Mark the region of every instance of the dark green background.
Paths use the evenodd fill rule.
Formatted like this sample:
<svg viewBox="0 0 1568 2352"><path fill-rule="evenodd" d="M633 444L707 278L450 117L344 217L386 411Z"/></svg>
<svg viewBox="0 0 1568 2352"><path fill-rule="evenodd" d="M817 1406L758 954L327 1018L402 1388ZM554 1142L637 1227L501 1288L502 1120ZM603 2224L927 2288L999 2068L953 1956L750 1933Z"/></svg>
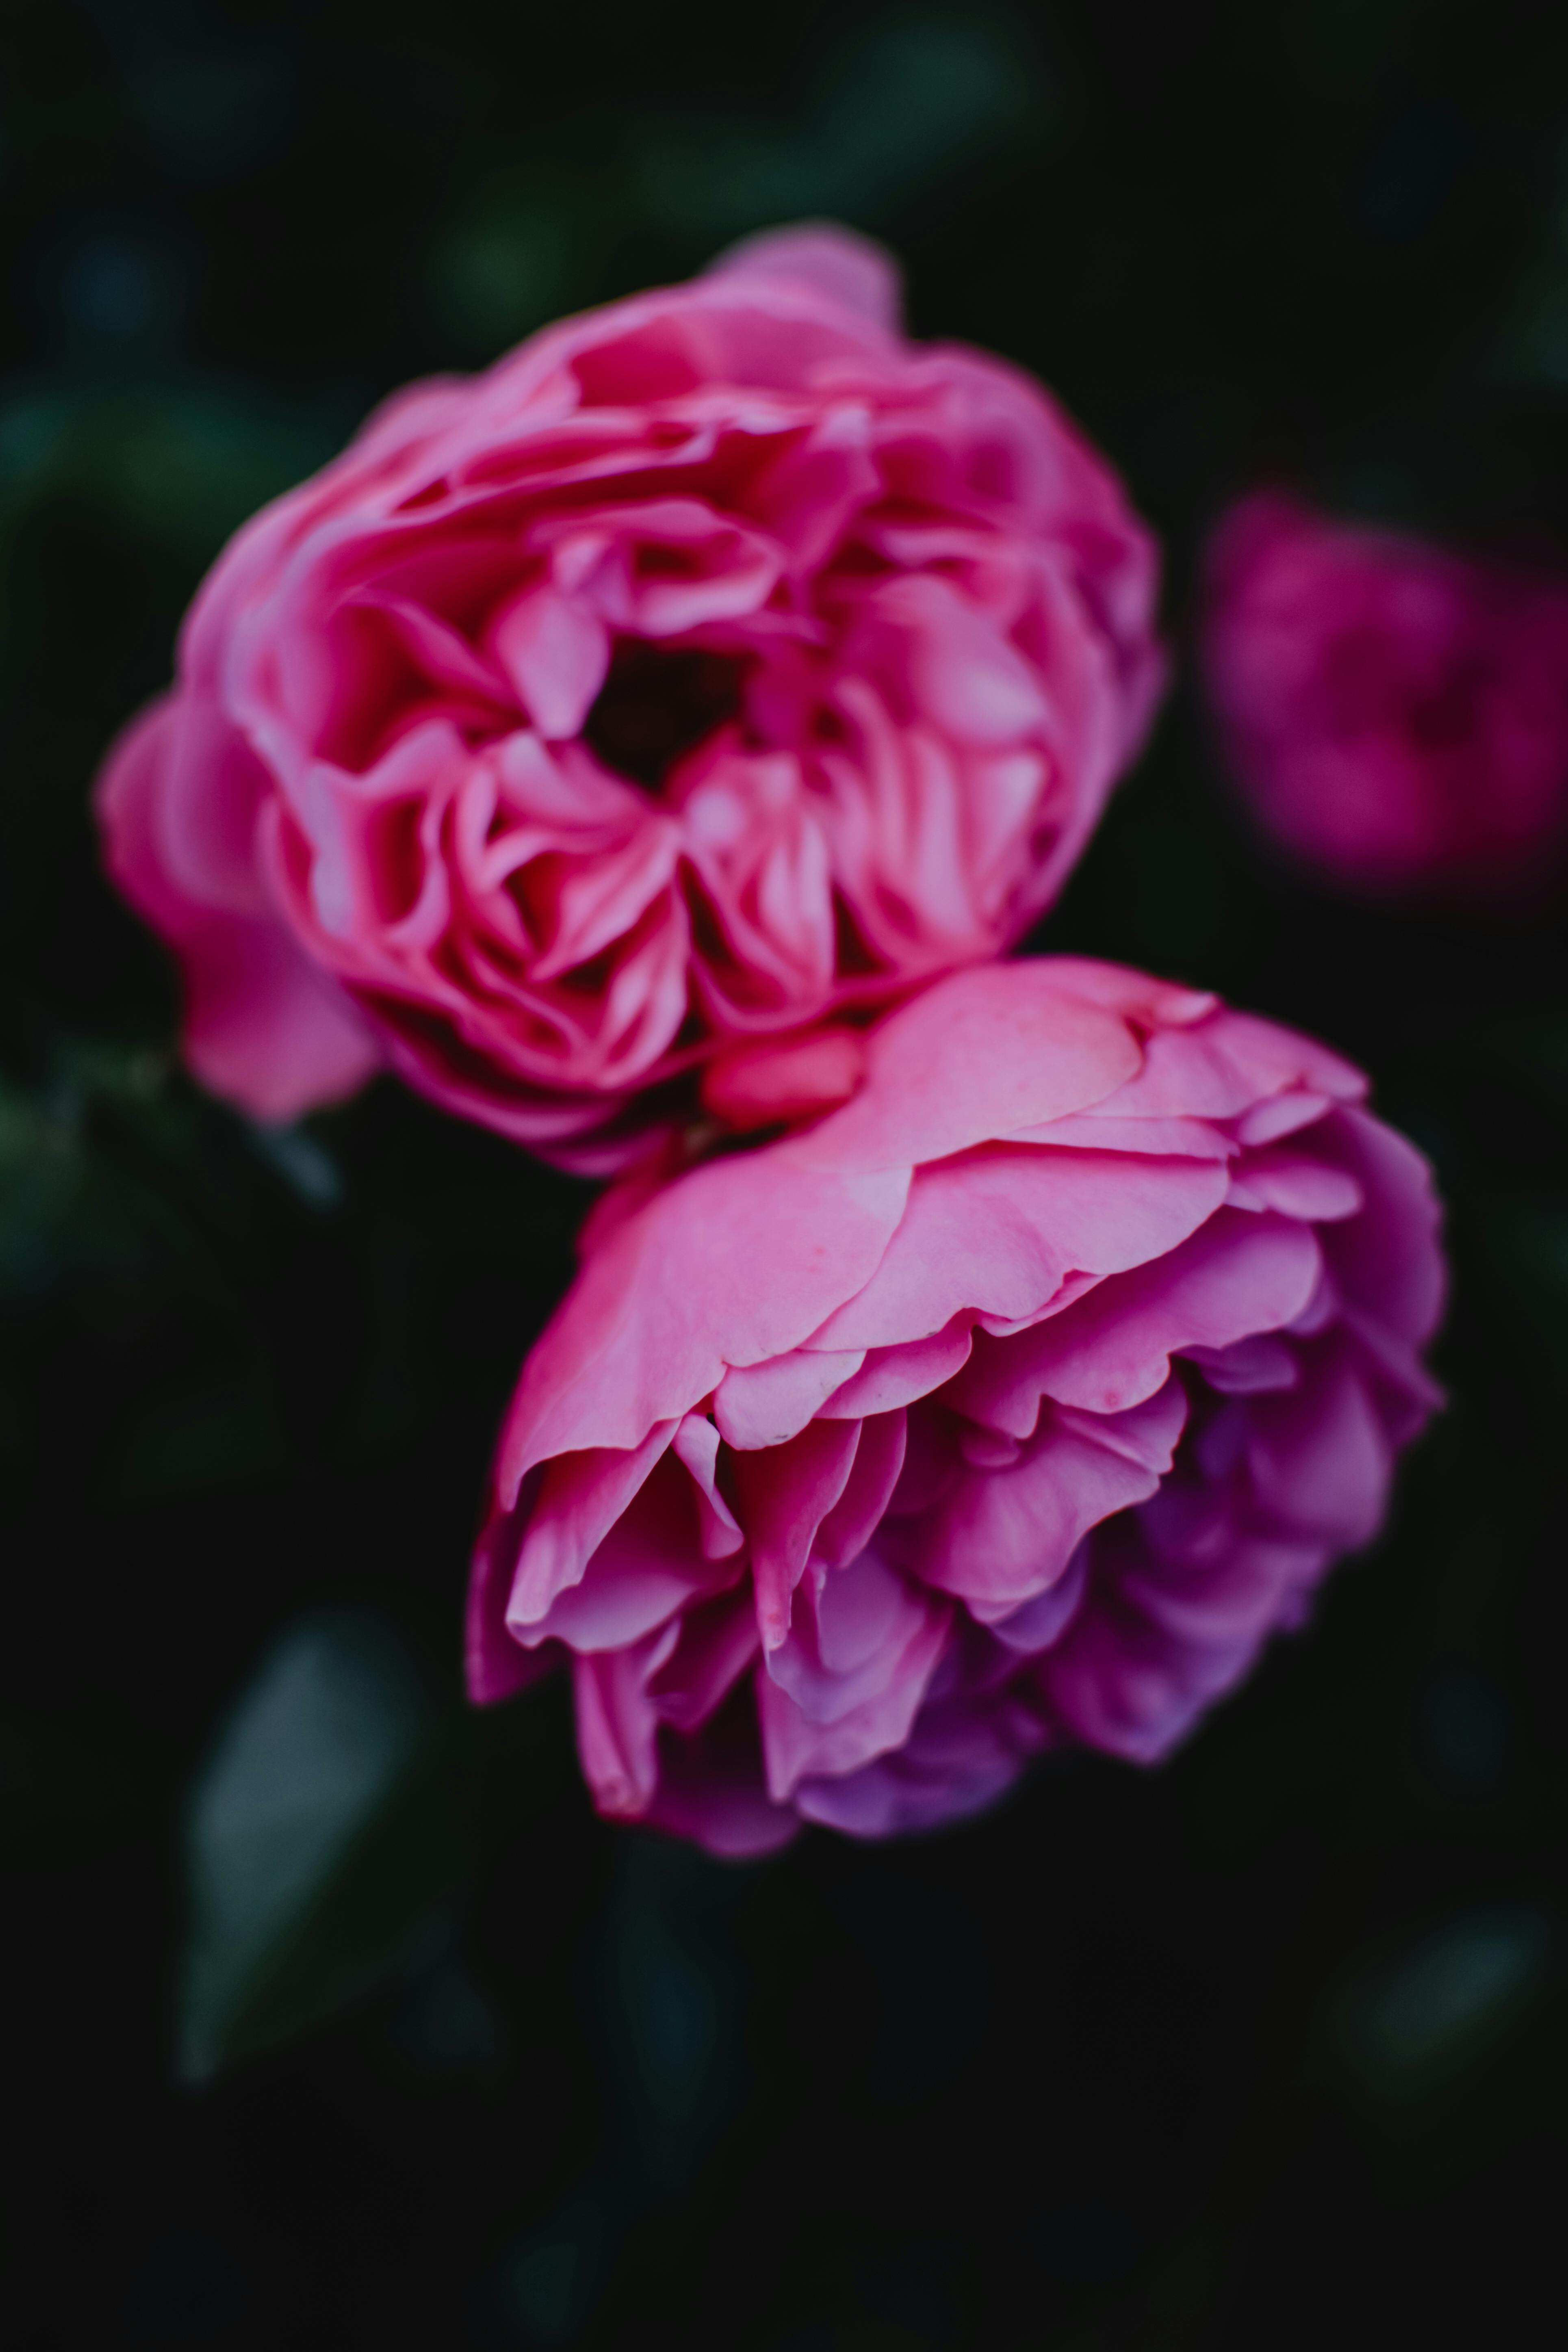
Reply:
<svg viewBox="0 0 1568 2352"><path fill-rule="evenodd" d="M230 528L335 448L382 392L428 369L478 364L555 312L689 272L731 237L781 217L837 213L896 247L917 332L973 338L1041 372L1114 456L1170 548L1169 629L1185 649L1194 552L1227 497L1280 473L1335 506L1538 555L1568 539L1568 35L1557 12L1491 0L1137 0L695 12L654 7L38 3L0 7L0 1482L5 1524L0 2318L18 2346L710 2346L732 2352L1100 2351L1563 2341L1568 2203L1563 1411L1568 1399L1568 983L1552 909L1449 920L1352 910L1282 871L1231 808L1184 679L1041 943L1142 961L1321 1033L1373 1071L1382 1106L1435 1156L1451 1207L1457 1298L1440 1356L1453 1405L1406 1470L1391 1533L1163 1772L1067 1759L978 1827L875 1851L812 1834L781 1862L734 1869L593 1821L558 1690L474 1719L458 1695L458 1611L491 1436L523 1350L565 1281L586 1191L383 1085L288 1137L258 1135L179 1076L166 962L99 878L85 795L110 731L166 676L178 614ZM262 1933L224 1927L212 1873L253 1867L242 1808L196 1836L235 1707L324 1860ZM300 1659L360 1679L328 1755L287 1700Z"/></svg>

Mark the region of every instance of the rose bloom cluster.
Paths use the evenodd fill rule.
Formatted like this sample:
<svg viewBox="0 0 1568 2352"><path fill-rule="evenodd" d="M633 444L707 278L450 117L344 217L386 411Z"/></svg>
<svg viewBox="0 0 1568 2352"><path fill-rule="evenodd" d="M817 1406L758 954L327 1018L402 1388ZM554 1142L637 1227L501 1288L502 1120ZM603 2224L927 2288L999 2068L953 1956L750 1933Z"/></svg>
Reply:
<svg viewBox="0 0 1568 2352"><path fill-rule="evenodd" d="M600 1808L744 1854L783 1843L806 1820L868 1836L929 1826L987 1803L1041 1750L1077 1742L1147 1763L1164 1755L1279 1627L1298 1625L1328 1564L1377 1529L1395 1454L1436 1402L1419 1359L1443 1295L1432 1189L1420 1156L1362 1107L1365 1082L1327 1050L1200 995L1109 966L1051 958L945 980L877 1030L855 1100L796 1137L690 1171L594 1235L584 1272L528 1361L503 1438L470 1605L470 1688L499 1699L570 1652L582 1763Z"/></svg>
<svg viewBox="0 0 1568 2352"><path fill-rule="evenodd" d="M175 686L113 748L98 794L110 871L180 959L190 1066L255 1117L284 1119L392 1067L437 1102L564 1165L616 1179L588 1216L580 1274L525 1363L498 1452L469 1597L468 1676L480 1703L569 1667L583 1767L599 1809L739 1856L771 1850L811 1822L868 1838L939 1825L992 1802L1041 1752L1076 1744L1144 1763L1163 1758L1384 1517L1394 1458L1438 1402L1422 1360L1444 1292L1436 1203L1420 1156L1366 1110L1363 1077L1328 1050L1190 989L1079 959L996 960L1058 893L1158 698L1154 546L1104 464L1037 385L981 354L904 341L884 257L845 233L816 227L756 239L693 283L552 328L475 381L418 386L386 405L337 463L255 519L217 562L187 621ZM1223 541L1215 675L1238 742L1265 744L1258 681L1279 698L1270 772L1312 803L1310 594L1258 586L1258 517Z"/></svg>
<svg viewBox="0 0 1568 2352"><path fill-rule="evenodd" d="M100 795L112 871L184 965L189 1061L206 1082L259 1117L280 1119L350 1091L384 1060L440 1104L590 1172L619 1165L706 1064L1005 948L1049 904L1143 731L1163 675L1152 631L1156 553L1107 467L1036 384L988 357L902 340L890 268L844 233L800 231L756 240L696 283L616 304L541 334L478 380L421 384L386 404L337 463L258 515L220 558L188 617L175 688L126 735Z"/></svg>
<svg viewBox="0 0 1568 2352"><path fill-rule="evenodd" d="M1331 522L1280 491L1260 491L1225 518L1209 549L1203 659L1227 761L1259 823L1288 849L1332 880L1363 895L1502 899L1536 891L1561 868L1568 844L1568 584L1559 578L1479 562L1405 535Z"/></svg>

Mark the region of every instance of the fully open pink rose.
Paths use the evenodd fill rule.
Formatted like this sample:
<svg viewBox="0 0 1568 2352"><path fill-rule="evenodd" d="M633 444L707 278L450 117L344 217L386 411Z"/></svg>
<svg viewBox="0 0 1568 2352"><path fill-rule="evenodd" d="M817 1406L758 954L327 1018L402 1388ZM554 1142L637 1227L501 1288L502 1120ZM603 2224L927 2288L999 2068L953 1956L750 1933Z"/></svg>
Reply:
<svg viewBox="0 0 1568 2352"><path fill-rule="evenodd" d="M417 385L384 406L339 460L254 520L221 556L187 619L175 688L115 748L99 795L112 873L184 964L187 1056L205 1081L262 1117L281 1118L347 1091L384 1059L441 1104L588 1170L613 1168L671 1089L727 1045L781 1035L1005 946L1051 900L1145 727L1163 674L1152 631L1156 555L1108 468L1035 383L989 357L901 338L890 266L860 239L819 227L757 239L692 284L621 302L543 332L479 378Z"/></svg>
<svg viewBox="0 0 1568 2352"><path fill-rule="evenodd" d="M945 979L869 1034L861 1091L809 1131L701 1168L598 1224L579 1281L526 1363L501 1443L470 1598L469 1686L479 1700L499 1699L571 1654L582 1761L601 1811L684 1832L725 1853L767 1849L808 1819L870 1837L943 1821L987 1802L1041 1749L1079 1742L1144 1762L1163 1756L1247 1669L1273 1629L1299 1624L1328 1565L1373 1536L1385 1511L1394 1457L1436 1401L1420 1361L1444 1286L1428 1172L1415 1150L1362 1108L1363 1079L1326 1049L1197 994L1106 965L1055 959L987 968Z"/></svg>
<svg viewBox="0 0 1568 2352"><path fill-rule="evenodd" d="M1244 501L1224 520L1210 550L1203 657L1230 766L1260 821L1290 850L1342 883L1373 892L1481 897L1540 886L1568 845L1568 584L1469 562L1418 540L1330 522L1282 493L1262 492Z"/></svg>

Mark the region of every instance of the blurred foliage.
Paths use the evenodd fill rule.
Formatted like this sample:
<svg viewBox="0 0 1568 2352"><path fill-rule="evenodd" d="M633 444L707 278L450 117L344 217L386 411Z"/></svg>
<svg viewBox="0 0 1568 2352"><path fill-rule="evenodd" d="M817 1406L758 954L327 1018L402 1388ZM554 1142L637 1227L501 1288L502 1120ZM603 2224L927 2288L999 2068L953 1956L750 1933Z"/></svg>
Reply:
<svg viewBox="0 0 1568 2352"><path fill-rule="evenodd" d="M8 1956L0 2294L9 2342L262 2346L311 2316L343 2340L485 2347L640 2344L668 2311L689 2343L787 2352L1309 2347L1346 2328L1385 2341L1559 2341L1567 2060L1563 1414L1568 1404L1568 990L1560 907L1458 919L1370 914L1318 895L1243 831L1184 688L1038 944L1141 961L1323 1034L1374 1071L1382 1106L1436 1157L1453 1213L1448 1415L1409 1466L1391 1534L1163 1773L1064 1759L971 1830L875 1852L814 1836L775 1864L737 1871L592 1821L559 1685L474 1717L459 1696L461 1592L491 1439L519 1360L567 1279L585 1191L386 1087L297 1129L258 1129L202 1097L179 1073L164 959L99 878L86 793L111 731L165 677L181 611L229 530L332 449L377 396L419 373L479 364L547 317L698 268L718 244L786 215L837 213L896 246L918 332L973 339L1043 373L1117 458L1166 539L1177 646L1201 537L1227 497L1279 472L1327 500L1473 541L1568 547L1568 28L1510 0L1333 0L806 5L725 25L690 12L217 5L219 0L14 0L0 21L0 1439L7 1605L0 1706Z"/></svg>
<svg viewBox="0 0 1568 2352"><path fill-rule="evenodd" d="M303 1621L282 1638L237 1706L193 1790L186 1837L190 1917L180 2003L179 2073L188 2081L205 2081L230 2059L291 2040L363 1992L414 1943L433 1910L460 1888L471 1841L472 1786L459 1766L470 1719L460 1711L443 1738L405 1652L376 1616L363 1612Z"/></svg>

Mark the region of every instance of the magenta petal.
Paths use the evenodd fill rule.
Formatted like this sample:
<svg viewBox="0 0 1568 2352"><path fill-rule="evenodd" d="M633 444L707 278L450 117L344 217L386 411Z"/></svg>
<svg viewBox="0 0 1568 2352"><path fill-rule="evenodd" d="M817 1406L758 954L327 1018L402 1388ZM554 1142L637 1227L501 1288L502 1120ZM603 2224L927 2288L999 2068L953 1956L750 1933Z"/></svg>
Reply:
<svg viewBox="0 0 1568 2352"><path fill-rule="evenodd" d="M1140 1763L1153 1762L1177 1743L1212 1694L1207 1676L1193 1674L1193 1661L1152 1629L1098 1612L1083 1612L1060 1651L1048 1652L1037 1670L1041 1683L1067 1730L1086 1744Z"/></svg>
<svg viewBox="0 0 1568 2352"><path fill-rule="evenodd" d="M910 631L909 685L917 709L959 742L984 746L1007 745L1043 730L1049 724L1050 712L1038 677L1000 628L989 622L948 583L929 574L896 578L879 592L879 607Z"/></svg>
<svg viewBox="0 0 1568 2352"><path fill-rule="evenodd" d="M861 1367L865 1350L812 1351L796 1350L759 1365L728 1370L714 1393L714 1412L720 1433L730 1446L745 1451L781 1444L800 1433L831 1394Z"/></svg>
<svg viewBox="0 0 1568 2352"><path fill-rule="evenodd" d="M496 658L514 686L539 734L547 741L575 737L607 676L610 655L610 635L602 619L581 601L563 596L549 587L531 590L510 604L496 621L493 641Z"/></svg>
<svg viewBox="0 0 1568 2352"><path fill-rule="evenodd" d="M1057 1407L1013 1468L965 1474L913 1535L900 1557L929 1583L963 1598L981 1622L994 1622L1055 1584L1066 1572L1078 1546L1091 1527L1156 1493L1185 1421L1186 1401L1179 1381L1172 1380L1155 1396L1121 1414L1097 1416Z"/></svg>
<svg viewBox="0 0 1568 2352"><path fill-rule="evenodd" d="M548 1466L532 1507L516 1559L507 1612L508 1624L521 1636L541 1623L562 1591L581 1581L591 1556L637 1495L669 1444L676 1424L658 1423L640 1446L624 1451L602 1449L557 1456Z"/></svg>
<svg viewBox="0 0 1568 2352"><path fill-rule="evenodd" d="M689 1605L737 1582L744 1570L739 1556L712 1558L702 1549L696 1497L689 1475L668 1453L655 1466L628 1506L608 1528L580 1579L559 1591L542 1618L521 1624L509 1612L509 1628L521 1640L560 1639L580 1653L595 1653L638 1642Z"/></svg>
<svg viewBox="0 0 1568 2352"><path fill-rule="evenodd" d="M1209 1019L1193 1026L1163 1029L1149 1040L1142 1070L1105 1108L1113 1117L1258 1118L1271 1097L1304 1094L1350 1101L1364 1096L1367 1082L1357 1070L1317 1043L1274 1024L1222 1007ZM1248 1134L1246 1139L1262 1142L1266 1136Z"/></svg>
<svg viewBox="0 0 1568 2352"><path fill-rule="evenodd" d="M354 608L383 614L432 681L448 688L466 700L492 705L500 712L511 709L502 676L476 652L467 638L433 611L406 597L383 592L356 600Z"/></svg>
<svg viewBox="0 0 1568 2352"><path fill-rule="evenodd" d="M199 927L194 923L176 940L184 971L187 1004L182 1047L190 1068L205 1086L264 1122L288 1122L354 1094L386 1060L383 1047L350 1000L302 955L280 925L249 926L230 919Z"/></svg>
<svg viewBox="0 0 1568 2352"><path fill-rule="evenodd" d="M897 332L900 318L900 290L898 266L880 246L841 227L811 223L767 230L740 241L708 266L707 278L736 281L774 282L808 290L831 305L891 334Z"/></svg>
<svg viewBox="0 0 1568 2352"><path fill-rule="evenodd" d="M862 1422L859 1441L845 1489L818 1526L812 1556L833 1570L846 1568L868 1544L886 1511L902 1471L907 1444L907 1417L900 1410L879 1413Z"/></svg>
<svg viewBox="0 0 1568 2352"><path fill-rule="evenodd" d="M814 1344L849 1348L893 1345L938 1331L964 1307L1009 1321L1028 1318L1050 1299L1068 1271L1113 1272L1163 1255L1204 1223L1225 1197L1226 1178L1221 1166L1195 1159L1156 1160L1107 1153L1012 1150L950 1161L917 1171L900 1226L868 1286L814 1334Z"/></svg>
<svg viewBox="0 0 1568 2352"><path fill-rule="evenodd" d="M1010 1648L1025 1654L1037 1654L1056 1645L1083 1601L1088 1581L1090 1549L1087 1542L1079 1545L1062 1575L1054 1584L1001 1617L986 1617L992 1634Z"/></svg>
<svg viewBox="0 0 1568 2352"><path fill-rule="evenodd" d="M793 1804L805 1819L860 1839L881 1839L930 1829L970 1815L994 1802L1016 1779L1028 1750L1017 1752L984 1719L932 1726L930 1718L938 1711L928 1705L919 1717L904 1747L840 1778L804 1779L794 1792Z"/></svg>
<svg viewBox="0 0 1568 2352"><path fill-rule="evenodd" d="M1181 1350L1183 1359L1200 1369L1208 1386L1225 1396L1270 1392L1294 1386L1300 1375L1300 1356L1288 1340L1272 1334L1256 1334L1218 1349L1192 1344Z"/></svg>
<svg viewBox="0 0 1568 2352"><path fill-rule="evenodd" d="M1328 1549L1322 1541L1284 1540L1235 1531L1222 1555L1196 1569L1184 1562L1174 1570L1152 1549L1142 1564L1135 1560L1118 1574L1117 1590L1121 1602L1135 1609L1175 1644L1207 1653L1211 1696L1237 1660L1244 1668L1272 1630L1299 1621L1301 1604L1322 1571Z"/></svg>
<svg viewBox="0 0 1568 2352"><path fill-rule="evenodd" d="M207 697L191 694L160 700L121 736L100 786L101 814L111 816L116 764L147 724L157 730L151 761L156 772L147 819L164 881L176 900L264 923L278 919L258 856L258 821L271 787L268 774L243 736Z"/></svg>
<svg viewBox="0 0 1568 2352"><path fill-rule="evenodd" d="M788 1633L793 1593L804 1570L818 1526L845 1491L861 1433L858 1423L813 1422L784 1446L732 1457L742 1519L748 1535L759 1626L765 1650L776 1648Z"/></svg>
<svg viewBox="0 0 1568 2352"><path fill-rule="evenodd" d="M299 947L280 913L238 913L232 903L242 886L234 879L228 848L203 859L203 879L223 894L212 900L194 898L175 879L164 853L164 782L184 720L180 705L165 700L142 716L121 737L98 787L97 803L110 871L119 886L176 950L186 991L184 1050L191 1068L207 1086L260 1119L282 1121L354 1092L380 1065L384 1055L371 1027L343 992ZM258 880L255 887L258 908L268 905Z"/></svg>
<svg viewBox="0 0 1568 2352"><path fill-rule="evenodd" d="M1363 1213L1324 1238L1327 1260L1345 1297L1416 1346L1429 1338L1441 1314L1445 1293L1444 1265L1435 1241L1441 1218L1429 1166L1405 1139L1357 1108L1348 1107L1336 1112L1321 1131L1323 1149L1357 1181L1367 1197Z"/></svg>
<svg viewBox="0 0 1568 2352"><path fill-rule="evenodd" d="M949 1612L938 1605L900 1612L890 1631L893 1653L876 1661L876 1688L826 1720L815 1718L781 1687L765 1664L757 1667L754 1681L769 1792L777 1801L788 1797L805 1774L835 1776L854 1770L872 1759L900 1746L907 1737L948 1636Z"/></svg>
<svg viewBox="0 0 1568 2352"><path fill-rule="evenodd" d="M1366 1386L1346 1352L1319 1366L1291 1391L1260 1400L1253 1409L1248 1454L1254 1486L1260 1501L1283 1525L1330 1539L1339 1548L1354 1548L1371 1539L1385 1508L1394 1453Z"/></svg>
<svg viewBox="0 0 1568 2352"><path fill-rule="evenodd" d="M648 1681L648 1692L661 1720L684 1732L694 1731L708 1720L757 1654L759 1644L752 1598L743 1586L687 1609L681 1617L679 1641Z"/></svg>
<svg viewBox="0 0 1568 2352"><path fill-rule="evenodd" d="M889 1168L932 1160L1085 1108L1114 1092L1140 1068L1142 1053L1131 1029L1116 1014L1063 991L1045 961L968 971L939 983L888 1020L868 1041L868 1081L859 1097L788 1150L804 1164L817 1168Z"/></svg>
<svg viewBox="0 0 1568 2352"><path fill-rule="evenodd" d="M676 1182L624 1222L595 1253L525 1366L497 1462L497 1492L509 1503L528 1466L556 1453L598 1445L637 1446L657 1421L679 1417L716 1389L731 1365L764 1362L800 1345L846 1294L863 1286L895 1228L908 1191L907 1170L843 1178L798 1166L787 1146L751 1159L720 1160Z"/></svg>
<svg viewBox="0 0 1568 2352"><path fill-rule="evenodd" d="M701 1414L689 1413L682 1419L672 1442L672 1450L686 1466L692 1478L697 1502L701 1547L707 1559L726 1559L743 1547L745 1538L727 1501L718 1489L716 1477L720 1434L713 1423Z"/></svg>
<svg viewBox="0 0 1568 2352"><path fill-rule="evenodd" d="M492 1508L474 1553L465 1618L465 1680L469 1698L477 1705L496 1704L544 1677L567 1661L568 1653L559 1643L548 1643L529 1650L521 1647L505 1625L504 1610L510 1586L517 1538L514 1517Z"/></svg>
<svg viewBox="0 0 1568 2352"><path fill-rule="evenodd" d="M1308 1548L1246 1539L1234 1544L1218 1569L1189 1574L1183 1584L1161 1575L1142 1544L1134 1522L1096 1537L1095 1590L1059 1644L1046 1654L1035 1671L1053 1709L1076 1738L1142 1764L1155 1761L1178 1743L1207 1706L1241 1678L1294 1591L1322 1556Z"/></svg>
<svg viewBox="0 0 1568 2352"><path fill-rule="evenodd" d="M645 1689L648 1673L673 1648L677 1629L672 1626L638 1646L574 1660L574 1687L578 1751L583 1769L599 1810L613 1818L636 1819L646 1813L658 1788L657 1737L658 1717Z"/></svg>
<svg viewBox="0 0 1568 2352"><path fill-rule="evenodd" d="M1249 1150L1268 1145L1320 1123L1334 1106L1328 1095L1302 1088L1290 1088L1256 1104L1235 1120L1234 1132L1240 1144Z"/></svg>
<svg viewBox="0 0 1568 2352"><path fill-rule="evenodd" d="M658 1738L659 1784L647 1819L674 1834L693 1840L718 1856L741 1859L776 1851L798 1833L799 1819L792 1808L774 1805L766 1793L755 1715L747 1694L741 1693L691 1737L683 1736L667 1726Z"/></svg>
<svg viewBox="0 0 1568 2352"><path fill-rule="evenodd" d="M1364 1206L1364 1190L1347 1171L1329 1164L1319 1155L1266 1147L1263 1150L1248 1151L1232 1166L1227 1201L1230 1205L1273 1213L1308 1222L1338 1222L1356 1214ZM1323 1134L1320 1125L1311 1139L1315 1145Z"/></svg>
<svg viewBox="0 0 1568 2352"><path fill-rule="evenodd" d="M864 1047L854 1032L828 1027L805 1038L744 1045L710 1062L702 1081L702 1102L719 1117L740 1132L836 1107L854 1094L864 1073Z"/></svg>
<svg viewBox="0 0 1568 2352"><path fill-rule="evenodd" d="M1028 1435L1041 1394L1091 1412L1114 1412L1152 1393L1167 1378L1171 1353L1188 1345L1220 1347L1257 1331L1279 1328L1307 1303L1321 1264L1316 1241L1308 1226L1224 1210L1163 1259L1106 1280L1057 1318L1002 1342L980 1343L954 1383L953 1400L963 1412L1018 1436Z"/></svg>
<svg viewBox="0 0 1568 2352"><path fill-rule="evenodd" d="M1539 570L1469 559L1417 538L1333 521L1274 488L1247 496L1222 521L1209 551L1204 664L1229 761L1257 817L1290 850L1357 895L1481 900L1532 893L1559 867L1568 826L1563 687L1568 604L1562 581Z"/></svg>
<svg viewBox="0 0 1568 2352"><path fill-rule="evenodd" d="M815 1562L799 1588L790 1635L763 1661L765 1672L812 1723L837 1723L887 1689L901 1672L900 1663L910 1644L934 1616L945 1624L950 1613L942 1604L908 1582L869 1549L841 1570L827 1570Z"/></svg>
<svg viewBox="0 0 1568 2352"><path fill-rule="evenodd" d="M1160 1157L1188 1157L1223 1161L1234 1156L1238 1147L1221 1127L1204 1119L1170 1117L1117 1118L1095 1106L1086 1111L1019 1131L1013 1139L1015 1142L1107 1152L1127 1152Z"/></svg>
<svg viewBox="0 0 1568 2352"><path fill-rule="evenodd" d="M966 1314L956 1317L945 1329L900 1347L883 1348L870 1351L861 1369L833 1391L822 1407L822 1417L834 1419L888 1414L941 1388L967 1359L973 1339L970 1319Z"/></svg>

